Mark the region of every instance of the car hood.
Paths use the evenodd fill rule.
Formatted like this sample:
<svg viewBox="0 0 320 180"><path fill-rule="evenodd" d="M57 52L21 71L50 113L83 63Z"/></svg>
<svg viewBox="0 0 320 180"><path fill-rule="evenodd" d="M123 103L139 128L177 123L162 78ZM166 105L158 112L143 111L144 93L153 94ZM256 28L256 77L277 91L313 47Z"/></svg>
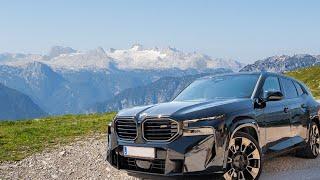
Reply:
<svg viewBox="0 0 320 180"><path fill-rule="evenodd" d="M118 114L118 116L134 116L138 118L142 115L145 116L157 117L160 116L166 116L173 117L178 120L187 118L188 119L203 117L206 117L218 114L222 114L226 111L235 111L240 108L247 107L249 103L252 104L252 101L249 99L216 99L218 100L202 101L174 101L170 102L138 107L121 110ZM240 104L246 104L244 106Z"/></svg>

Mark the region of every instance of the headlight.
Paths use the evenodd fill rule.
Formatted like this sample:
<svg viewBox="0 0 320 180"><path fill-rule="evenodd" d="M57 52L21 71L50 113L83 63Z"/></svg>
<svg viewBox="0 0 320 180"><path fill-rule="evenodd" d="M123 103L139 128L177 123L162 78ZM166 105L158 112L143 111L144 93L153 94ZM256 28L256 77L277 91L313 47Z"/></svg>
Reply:
<svg viewBox="0 0 320 180"><path fill-rule="evenodd" d="M198 128L192 128L184 129L183 132L183 136L193 136L208 135L214 135L214 129L211 127L202 127Z"/></svg>
<svg viewBox="0 0 320 180"><path fill-rule="evenodd" d="M202 121L208 121L221 119L225 117L225 115L217 115L219 116L215 116L202 118L187 120L183 121L183 136L191 136L208 135L213 135L214 133L214 128L207 125L205 125L197 127L198 124L195 123ZM194 125L196 126L191 126ZM193 124L194 122L195 124Z"/></svg>
<svg viewBox="0 0 320 180"><path fill-rule="evenodd" d="M184 120L183 123L184 128L188 128L190 124L195 123L201 121L217 120L220 119L224 118L226 116L223 114L221 115L216 116L201 118L188 120Z"/></svg>

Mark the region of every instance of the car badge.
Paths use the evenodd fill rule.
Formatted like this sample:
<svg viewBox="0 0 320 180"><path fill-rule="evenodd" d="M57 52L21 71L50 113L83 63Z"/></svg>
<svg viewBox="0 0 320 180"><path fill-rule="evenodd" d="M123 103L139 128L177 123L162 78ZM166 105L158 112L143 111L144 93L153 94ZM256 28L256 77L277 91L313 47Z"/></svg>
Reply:
<svg viewBox="0 0 320 180"><path fill-rule="evenodd" d="M167 125L160 125L160 128L167 128L169 126Z"/></svg>

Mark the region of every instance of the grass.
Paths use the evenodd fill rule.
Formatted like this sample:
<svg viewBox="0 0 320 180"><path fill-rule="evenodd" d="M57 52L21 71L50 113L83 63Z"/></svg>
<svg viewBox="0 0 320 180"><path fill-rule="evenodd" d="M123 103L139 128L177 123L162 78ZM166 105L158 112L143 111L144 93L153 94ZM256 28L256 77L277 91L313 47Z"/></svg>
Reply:
<svg viewBox="0 0 320 180"><path fill-rule="evenodd" d="M96 134L105 134L107 130L107 124L114 117L115 113L105 113L107 114L77 115L66 115L58 117L50 117L46 118L22 121L12 121L0 122L0 162L7 161L18 161L32 154L43 151L45 149L54 147L57 145L71 143L74 139Z"/></svg>
<svg viewBox="0 0 320 180"><path fill-rule="evenodd" d="M306 84L310 89L313 95L316 99L320 99L320 66L314 66L312 67L300 69L290 72L286 73L286 75L290 76L299 80Z"/></svg>

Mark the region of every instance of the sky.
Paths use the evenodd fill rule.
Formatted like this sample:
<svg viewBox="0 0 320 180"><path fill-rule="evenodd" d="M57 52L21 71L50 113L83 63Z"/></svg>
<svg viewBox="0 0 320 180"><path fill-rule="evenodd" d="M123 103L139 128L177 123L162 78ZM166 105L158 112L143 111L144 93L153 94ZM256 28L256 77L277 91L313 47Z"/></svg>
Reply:
<svg viewBox="0 0 320 180"><path fill-rule="evenodd" d="M131 47L135 42L147 47L165 47L170 46L188 52L196 51L217 58L235 59L245 63L249 63L269 56L286 54L290 55L303 53L320 54L320 1L312 0L305 1L299 0L275 0L255 1L244 0L240 1L188 0L116 0L112 1L106 0L57 0L53 1L39 0L30 0L26 1L12 0L8 1L0 0L0 52L46 53L53 45L69 46L79 50L89 50L100 46L106 49L110 48L123 49Z"/></svg>

